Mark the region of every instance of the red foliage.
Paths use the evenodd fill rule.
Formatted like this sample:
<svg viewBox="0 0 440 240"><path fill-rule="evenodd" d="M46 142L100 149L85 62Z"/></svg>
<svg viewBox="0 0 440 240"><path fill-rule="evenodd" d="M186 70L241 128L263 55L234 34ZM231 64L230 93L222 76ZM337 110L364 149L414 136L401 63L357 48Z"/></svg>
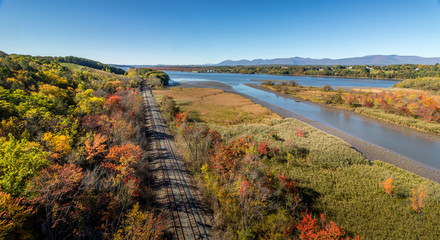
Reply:
<svg viewBox="0 0 440 240"><path fill-rule="evenodd" d="M121 97L116 94L109 97L104 104L104 108L108 111L112 112L115 111L123 111L123 107L121 101Z"/></svg>
<svg viewBox="0 0 440 240"><path fill-rule="evenodd" d="M305 131L301 128L296 128L296 136L299 137L304 137L305 135Z"/></svg>
<svg viewBox="0 0 440 240"><path fill-rule="evenodd" d="M75 200L79 193L78 187L79 187L84 175L82 169L72 164L68 164L64 165L54 164L43 170L37 179L34 180L33 186L33 190L39 193L34 199L35 202L45 207L47 219L47 223L49 224L50 228L55 229L59 225L68 224L72 223L72 219L75 215Z"/></svg>
<svg viewBox="0 0 440 240"><path fill-rule="evenodd" d="M211 158L212 168L216 169L218 173L226 179L229 176L234 174L238 168L242 158L244 157L249 149L254 144L250 141L250 137L246 139L241 138L231 141L226 144L222 144L220 143L215 145L214 150L213 156Z"/></svg>
<svg viewBox="0 0 440 240"><path fill-rule="evenodd" d="M259 146L258 150L261 156L262 155L266 155L270 152L270 148L268 146L266 142L261 142Z"/></svg>
<svg viewBox="0 0 440 240"><path fill-rule="evenodd" d="M345 230L342 226L338 227L336 223L331 220L328 224L325 218L325 214L320 214L320 220L321 226L319 225L317 220L312 217L311 215L306 212L303 216L303 218L297 227L301 232L298 239L305 240L328 240L351 239L348 237L344 238L345 234ZM359 236L358 236L353 239L359 239Z"/></svg>
<svg viewBox="0 0 440 240"><path fill-rule="evenodd" d="M189 122L190 120L190 113L189 111L185 111L185 112L182 113L182 112L177 113L175 119L176 126L178 127L182 124L185 124Z"/></svg>
<svg viewBox="0 0 440 240"><path fill-rule="evenodd" d="M114 146L109 149L109 152L101 164L104 167L116 173L121 175L126 178L133 178L135 165L143 158L143 153L142 149L138 146L131 144L127 144L129 145ZM124 179L122 180L126 181L129 179Z"/></svg>
<svg viewBox="0 0 440 240"><path fill-rule="evenodd" d="M87 115L81 118L81 127L86 130L88 131L92 131L97 130L100 126L99 122L100 116L98 115Z"/></svg>
<svg viewBox="0 0 440 240"><path fill-rule="evenodd" d="M249 194L250 186L250 185L249 181L244 180L242 181L241 182L239 190L239 193L241 197L244 197Z"/></svg>
<svg viewBox="0 0 440 240"><path fill-rule="evenodd" d="M288 194L292 194L297 192L296 186L297 186L296 182L293 180L288 180L288 179L284 174L279 175L278 177L282 186L282 187Z"/></svg>

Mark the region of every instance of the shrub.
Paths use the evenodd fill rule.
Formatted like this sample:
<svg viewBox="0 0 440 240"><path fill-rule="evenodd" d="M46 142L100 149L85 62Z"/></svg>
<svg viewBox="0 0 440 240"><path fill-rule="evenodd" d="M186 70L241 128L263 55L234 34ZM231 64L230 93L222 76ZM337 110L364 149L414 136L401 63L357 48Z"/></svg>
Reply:
<svg viewBox="0 0 440 240"><path fill-rule="evenodd" d="M332 221L328 222L326 221L325 214L320 214L320 224L317 223L319 222L309 214L305 213L302 220L297 226L300 231L299 239L304 240L312 240L325 239L334 240L345 239L349 240L350 237L344 238L345 234L345 230L342 226L338 227L336 223ZM359 240L359 236L353 239Z"/></svg>
<svg viewBox="0 0 440 240"><path fill-rule="evenodd" d="M137 239L145 239L149 240L162 239L164 232L166 228L164 223L165 221L161 215L155 216L147 211L143 211L139 209L138 203L136 203L131 210L127 213L126 218L117 232L114 237L114 240Z"/></svg>
<svg viewBox="0 0 440 240"><path fill-rule="evenodd" d="M328 92L333 91L333 88L329 85L327 84L323 86L323 90L324 92Z"/></svg>
<svg viewBox="0 0 440 240"><path fill-rule="evenodd" d="M381 185L383 185L385 193L389 195L391 198L395 187L394 182L395 181L391 178L387 178L384 182L381 182Z"/></svg>
<svg viewBox="0 0 440 240"><path fill-rule="evenodd" d="M412 196L410 199L412 209L417 213L421 213L425 205L425 201L427 196L425 189L423 186L419 186L416 188L411 188Z"/></svg>

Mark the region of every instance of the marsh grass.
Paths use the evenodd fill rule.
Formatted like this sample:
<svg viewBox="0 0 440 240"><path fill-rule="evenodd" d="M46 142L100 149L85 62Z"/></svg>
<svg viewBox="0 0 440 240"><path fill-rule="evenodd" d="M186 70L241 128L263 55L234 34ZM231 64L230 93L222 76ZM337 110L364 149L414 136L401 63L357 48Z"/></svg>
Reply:
<svg viewBox="0 0 440 240"><path fill-rule="evenodd" d="M233 125L217 124L217 121L211 120L195 125L206 125L222 134L225 141L252 136L252 141L257 142L266 141L271 148L289 149L296 149L296 152L281 151L279 155L269 159L263 160L263 164L277 175L284 174L295 181L302 200L303 210L307 209L317 217L321 213L327 214L327 218L344 227L349 236L360 235L360 239L440 239L440 230L438 216L440 216L440 185L434 182L403 170L379 160L372 162L368 161L365 157L339 138L332 136L295 119L285 119L279 120L263 119L255 120L246 123ZM205 192L207 198L211 198L212 205L216 215L217 226L228 231L229 236L236 236L231 224L235 220L224 216L222 206L216 197L216 193ZM411 209L411 188L424 185L428 195L422 214L418 214ZM394 179L395 189L392 197L385 193L381 182L388 178ZM199 169L193 169L198 180L204 182L198 186L217 185L212 182L208 184L200 174ZM269 226L271 213L263 213L265 221L256 225ZM211 113L201 112L200 118L209 119L206 115ZM195 110L194 105L186 104L187 110ZM298 216L292 216L295 224L300 220ZM185 143L180 142L181 149L185 150ZM187 154L187 161L191 164L191 156ZM305 133L298 136L298 129ZM221 109L223 115L228 115L225 110Z"/></svg>
<svg viewBox="0 0 440 240"><path fill-rule="evenodd" d="M268 109L254 103L250 100L235 94L227 93L219 89L189 88L174 88L166 90L156 91L154 93L158 101L160 102L161 96L166 95L172 96L182 111L190 111L199 113L201 122L214 123L219 125L230 126L240 124L258 123L263 122L268 119L278 119L282 118L273 113Z"/></svg>
<svg viewBox="0 0 440 240"><path fill-rule="evenodd" d="M271 147L280 147L292 144L309 150L309 161L305 158L295 158L283 161L272 161L268 163L273 170L285 174L296 181L299 189L303 189L302 193L303 203L307 206L312 206L313 211L327 214L330 219L345 227L346 231L352 235L360 235L361 239L440 239L440 230L438 218L440 214L440 185L431 181L378 160L370 164L363 156L340 139L332 136L294 119L284 119L286 120L271 121L267 124L239 125L232 128L216 127L219 131L229 138L236 138L251 135L256 141L265 140L270 140L270 134L274 133L282 139L281 141L272 140ZM411 188L422 185L428 189L429 196L423 215L417 214L411 209L410 204ZM386 194L380 183L387 178L394 178L396 186L393 197ZM306 137L296 137L295 132L296 127L301 127L306 133Z"/></svg>
<svg viewBox="0 0 440 240"><path fill-rule="evenodd" d="M368 160L348 144L343 141L339 138L332 136L298 120L292 119L285 119L283 120L275 120L267 121L266 124L261 124L239 125L232 128L228 128L212 126L215 129L221 132L228 138L234 138L252 136L254 140L258 142L265 141L271 142L273 147L281 147L287 143L298 147L307 149L310 153L309 159L311 163L326 168L333 168L355 164L368 164ZM277 136L285 141L278 141L271 139L271 132L276 132ZM303 130L305 133L304 137L297 136L296 132L298 128Z"/></svg>
<svg viewBox="0 0 440 240"><path fill-rule="evenodd" d="M436 123L427 122L423 120L410 117L403 116L385 112L379 109L369 108L364 107L360 107L353 110L357 113L367 116L393 123L424 131L433 133L440 134L440 124Z"/></svg>

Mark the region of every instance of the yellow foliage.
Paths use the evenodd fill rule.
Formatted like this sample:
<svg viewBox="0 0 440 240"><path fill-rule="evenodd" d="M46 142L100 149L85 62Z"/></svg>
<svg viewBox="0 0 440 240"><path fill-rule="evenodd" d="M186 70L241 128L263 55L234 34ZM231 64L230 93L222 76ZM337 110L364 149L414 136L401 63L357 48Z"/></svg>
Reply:
<svg viewBox="0 0 440 240"><path fill-rule="evenodd" d="M14 134L14 135L19 132L20 132L20 128L22 127L22 122L18 120L18 118L14 116L8 119L2 120L0 123L0 136L6 136L10 133Z"/></svg>
<svg viewBox="0 0 440 240"><path fill-rule="evenodd" d="M63 77L58 76L51 68L51 70L47 70L38 72L37 75L37 76L41 77L54 84L68 84L67 78Z"/></svg>
<svg viewBox="0 0 440 240"><path fill-rule="evenodd" d="M7 77L6 82L10 84L16 82L18 82L18 80L14 78L8 78Z"/></svg>
<svg viewBox="0 0 440 240"><path fill-rule="evenodd" d="M164 224L164 220L161 215L156 217L151 213L147 211L143 211L139 209L139 205L140 204L136 203L131 210L127 213L126 218L121 227L115 235L114 238L116 240L125 240L146 239L144 240L153 239L162 239L165 228Z"/></svg>
<svg viewBox="0 0 440 240"><path fill-rule="evenodd" d="M21 204L23 198L19 198L15 199L11 195L0 190L0 239L6 238L7 234L14 230L17 230L23 227L23 224L27 217L34 213L32 208Z"/></svg>
<svg viewBox="0 0 440 240"><path fill-rule="evenodd" d="M39 87L39 92L42 93L48 97L52 99L59 98L64 98L64 99L68 98L68 95L66 93L56 86L55 86L48 84L44 84Z"/></svg>
<svg viewBox="0 0 440 240"><path fill-rule="evenodd" d="M54 135L50 132L46 132L48 133L44 133L42 140L45 141L46 145L50 150L54 152L53 157L55 158L59 158L65 155L71 151L72 147L72 142L73 142L70 136L64 135Z"/></svg>

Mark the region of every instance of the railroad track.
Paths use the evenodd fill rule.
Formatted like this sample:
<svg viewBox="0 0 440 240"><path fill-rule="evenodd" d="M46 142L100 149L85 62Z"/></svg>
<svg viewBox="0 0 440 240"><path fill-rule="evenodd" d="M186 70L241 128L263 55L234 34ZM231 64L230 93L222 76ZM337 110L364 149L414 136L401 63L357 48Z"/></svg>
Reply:
<svg viewBox="0 0 440 240"><path fill-rule="evenodd" d="M210 239L202 217L198 208L197 203L185 177L182 171L183 166L178 161L168 136L166 126L157 107L150 89L144 85L142 87L143 96L151 126L152 134L155 139L155 148L159 155L160 162L163 180L165 185L167 203L175 239Z"/></svg>

